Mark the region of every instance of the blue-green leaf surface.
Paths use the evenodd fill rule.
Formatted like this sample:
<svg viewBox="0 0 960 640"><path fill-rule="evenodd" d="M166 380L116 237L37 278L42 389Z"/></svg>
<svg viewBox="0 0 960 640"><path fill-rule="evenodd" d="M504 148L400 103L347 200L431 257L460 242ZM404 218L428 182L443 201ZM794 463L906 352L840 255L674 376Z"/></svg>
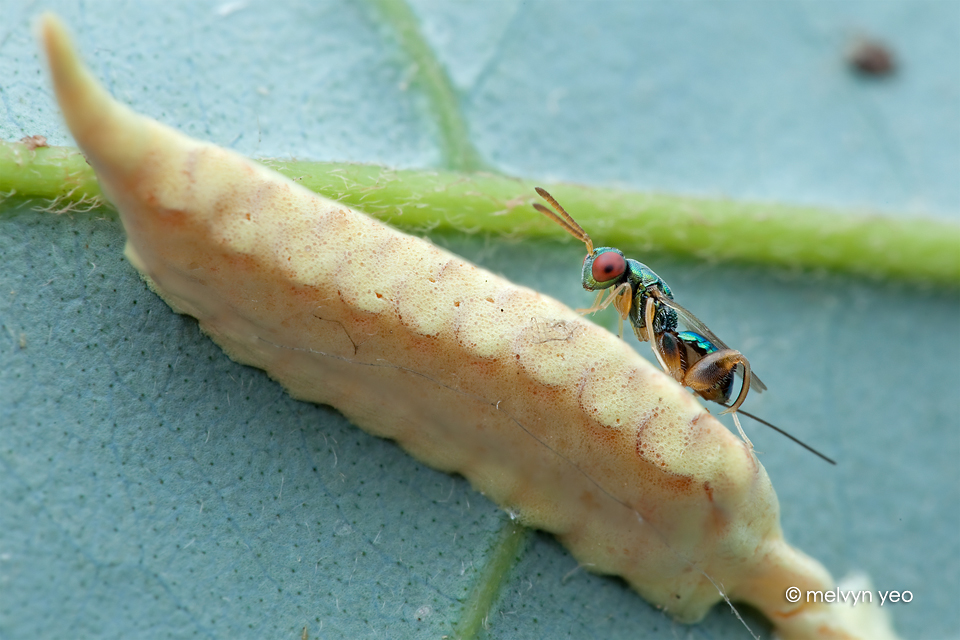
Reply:
<svg viewBox="0 0 960 640"><path fill-rule="evenodd" d="M437 638L452 634L509 518L459 478L425 468L387 441L367 436L332 409L294 401L262 372L233 363L185 317L175 315L146 288L122 257L123 229L110 215L54 216L9 199L0 210L0 637L169 637L298 638L306 626L311 638ZM413 2L414 17L456 90L473 145L490 168L523 176L699 194L867 208L888 215L958 219L960 204L960 4L949 2L696 2ZM960 638L960 393L960 307L956 293L817 274L687 262L656 253L640 256L668 281L680 300L729 343L745 352L771 390L750 397L749 406L839 460L833 468L759 426L745 423L780 496L785 536L840 576L856 569L870 573L878 590L911 590L913 602L888 606L904 638ZM47 3L63 15L94 72L118 99L193 136L254 156L373 162L406 167L440 166L442 132L401 39L376 6L353 2L170 2L144 5L105 1ZM748 638L728 609L718 607L698 626L676 625L617 580L589 575L551 537L535 532L518 553L479 635L491 638ZM45 135L52 144L72 144L51 95L30 29L36 3L2 0L0 31L0 137ZM590 300L579 287L580 246L441 237L437 241L498 272L580 307ZM898 71L888 79L857 78L844 65L845 49L862 34L883 38L897 55ZM767 637L767 623L741 606L750 627Z"/></svg>

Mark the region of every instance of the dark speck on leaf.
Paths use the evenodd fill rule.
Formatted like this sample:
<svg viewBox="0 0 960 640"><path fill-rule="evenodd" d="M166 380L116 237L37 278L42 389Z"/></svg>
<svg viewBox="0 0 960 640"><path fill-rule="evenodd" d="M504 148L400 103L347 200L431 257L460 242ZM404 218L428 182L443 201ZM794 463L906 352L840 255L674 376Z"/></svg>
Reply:
<svg viewBox="0 0 960 640"><path fill-rule="evenodd" d="M871 40L861 40L855 44L849 55L849 63L852 69L863 75L878 77L887 76L893 73L896 67L894 56L888 47L879 41Z"/></svg>

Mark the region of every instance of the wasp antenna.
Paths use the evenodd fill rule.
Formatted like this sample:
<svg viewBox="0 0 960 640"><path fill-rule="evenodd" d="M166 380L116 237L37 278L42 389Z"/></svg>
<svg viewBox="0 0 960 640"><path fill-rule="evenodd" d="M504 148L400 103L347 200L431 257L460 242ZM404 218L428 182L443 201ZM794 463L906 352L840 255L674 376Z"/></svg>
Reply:
<svg viewBox="0 0 960 640"><path fill-rule="evenodd" d="M538 203L533 204L535 209L548 217L562 227L566 231L574 237L583 242L587 245L588 252L592 253L593 249L592 242L587 234L584 233L582 229L577 229L570 226L565 220L561 218L555 213L549 209Z"/></svg>
<svg viewBox="0 0 960 640"><path fill-rule="evenodd" d="M738 412L774 430L832 465L838 464L833 460L780 428L761 418L738 408Z"/></svg>
<svg viewBox="0 0 960 640"><path fill-rule="evenodd" d="M570 226L568 222L561 218L556 213L539 203L534 203L533 206L536 210L545 215L562 227L569 233L578 239L582 241L584 240L584 234L579 230Z"/></svg>
<svg viewBox="0 0 960 640"><path fill-rule="evenodd" d="M582 228L572 217L556 200L551 194L544 189L536 186L535 189L539 195L543 198L560 214L570 227L580 232L582 236L587 237L587 235Z"/></svg>
<svg viewBox="0 0 960 640"><path fill-rule="evenodd" d="M572 235L582 241L587 245L588 253L593 253L593 245L589 236L577 222L573 218L556 200L549 192L539 187L535 187L536 192L549 203L561 216L558 216L538 203L534 203L534 208L548 216L552 219L560 224Z"/></svg>

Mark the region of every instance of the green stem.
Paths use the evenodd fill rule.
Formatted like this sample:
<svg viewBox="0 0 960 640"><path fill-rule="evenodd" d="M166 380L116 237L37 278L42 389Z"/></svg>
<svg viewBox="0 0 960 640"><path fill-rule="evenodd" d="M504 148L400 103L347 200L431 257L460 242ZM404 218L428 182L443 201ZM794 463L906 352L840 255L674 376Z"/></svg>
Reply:
<svg viewBox="0 0 960 640"><path fill-rule="evenodd" d="M733 261L781 267L846 272L874 278L888 278L960 287L960 225L940 220L862 215L820 208L641 193L582 186L544 184L598 242L641 257L644 250L655 249L708 260ZM528 206L538 199L529 181L486 174L415 170L398 171L374 166L332 163L262 161L267 165L319 194L343 202L409 231L485 232L517 238L564 238L565 232ZM0 191L47 199L59 198L65 205L101 194L92 171L74 148L43 148L28 152L22 144L0 142Z"/></svg>
<svg viewBox="0 0 960 640"><path fill-rule="evenodd" d="M379 12L383 20L395 30L402 48L416 67L413 83L422 90L430 105L439 128L443 166L449 169L468 172L487 168L471 141L466 123L461 114L459 96L448 76L421 32L419 21L404 0L368 0Z"/></svg>
<svg viewBox="0 0 960 640"><path fill-rule="evenodd" d="M508 521L504 524L494 545L472 590L464 604L459 621L452 637L457 640L471 640L477 636L484 625L484 621L490 614L495 601L499 595L512 567L528 537L529 530L513 522Z"/></svg>
<svg viewBox="0 0 960 640"><path fill-rule="evenodd" d="M755 263L780 267L846 272L873 278L887 278L960 286L960 226L941 220L858 214L815 207L700 198L572 185L544 185L593 237L598 245L615 246L636 256L652 249L709 260ZM271 167L323 195L344 202L405 229L492 233L519 238L564 238L565 232L530 207L538 198L530 181L493 175L414 170L396 171L375 166L289 162L268 162Z"/></svg>
<svg viewBox="0 0 960 640"><path fill-rule="evenodd" d="M0 141L0 198L15 196L77 202L102 201L102 193L92 169L87 163L81 152L76 147L43 147L32 150L22 143Z"/></svg>

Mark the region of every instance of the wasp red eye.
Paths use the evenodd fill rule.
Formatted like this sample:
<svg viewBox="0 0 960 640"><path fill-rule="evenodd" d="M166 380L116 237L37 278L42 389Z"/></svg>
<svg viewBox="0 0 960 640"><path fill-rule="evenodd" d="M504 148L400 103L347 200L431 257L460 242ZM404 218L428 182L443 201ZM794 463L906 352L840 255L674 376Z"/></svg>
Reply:
<svg viewBox="0 0 960 640"><path fill-rule="evenodd" d="M592 265L592 275L594 280L598 282L606 282L619 277L626 271L626 261L622 255L614 251L610 251L601 254L595 259Z"/></svg>

